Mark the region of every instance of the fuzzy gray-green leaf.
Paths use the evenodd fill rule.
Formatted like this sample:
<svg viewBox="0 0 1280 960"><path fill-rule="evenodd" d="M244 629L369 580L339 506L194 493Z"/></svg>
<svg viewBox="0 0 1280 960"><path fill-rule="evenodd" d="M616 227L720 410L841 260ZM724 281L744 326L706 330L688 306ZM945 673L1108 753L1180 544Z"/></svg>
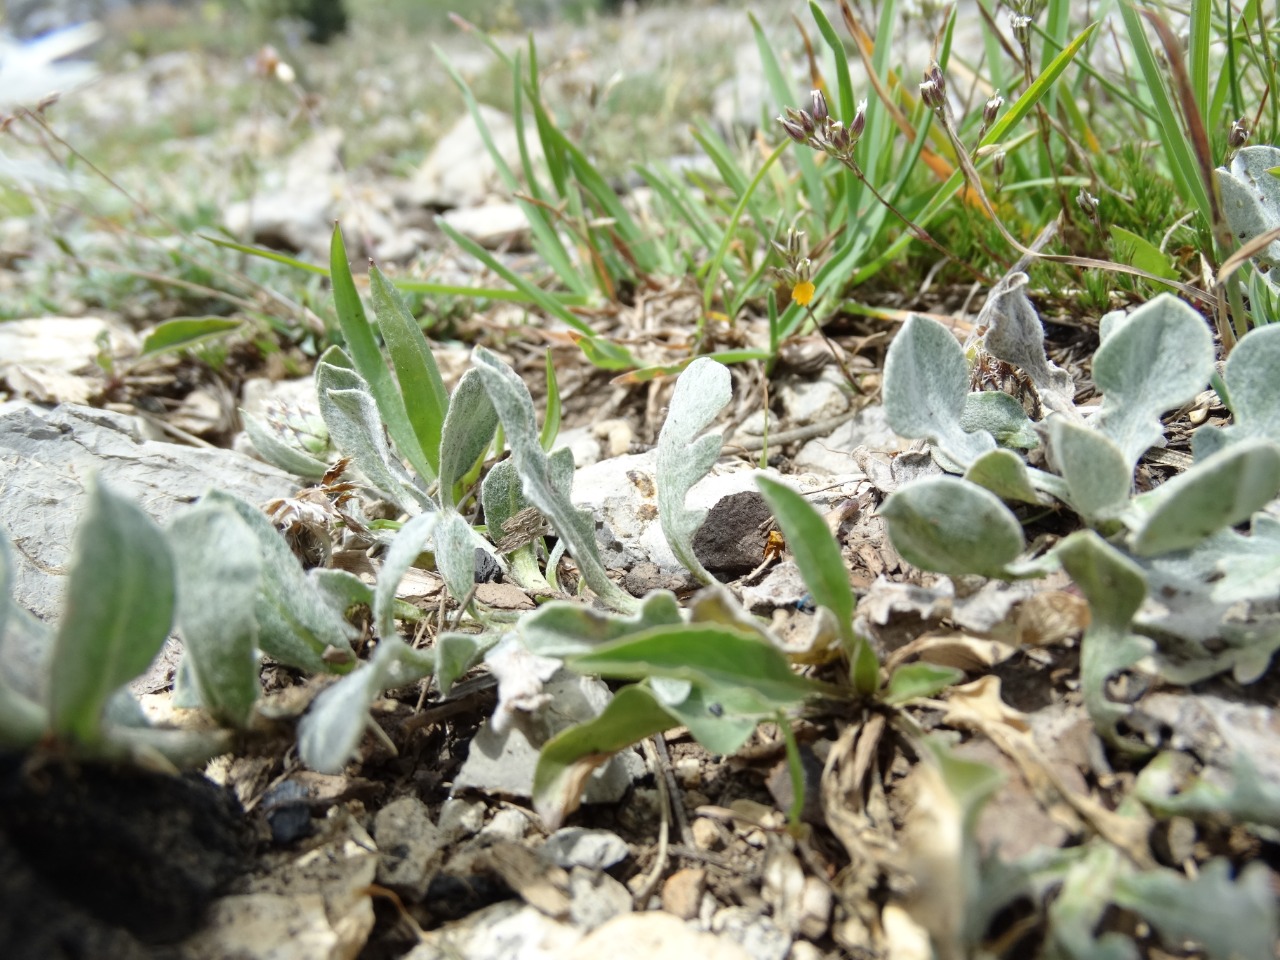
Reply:
<svg viewBox="0 0 1280 960"><path fill-rule="evenodd" d="M938 446L947 457L964 467L995 447L995 441L985 432L968 433L961 425L969 391L969 373L963 350L953 334L941 323L916 315L910 315L891 344L885 363L883 394L885 414L892 429L902 437L923 438Z"/></svg>
<svg viewBox="0 0 1280 960"><path fill-rule="evenodd" d="M311 480L321 480L327 469L327 464L312 455L285 442L263 421L241 409L241 415L245 430L256 452L267 462L297 476Z"/></svg>
<svg viewBox="0 0 1280 960"><path fill-rule="evenodd" d="M903 487L892 494L881 508L893 545L907 561L923 569L946 574L977 574L998 577L1023 549L1024 540L1020 524L998 497L986 489L960 479L945 476L922 479Z"/></svg>
<svg viewBox="0 0 1280 960"><path fill-rule="evenodd" d="M1015 398L1001 391L970 392L966 398L965 406L960 418L960 425L963 430L972 433L984 431L992 435L1000 446L1028 450L1039 446L1039 441L1033 423Z"/></svg>
<svg viewBox="0 0 1280 960"><path fill-rule="evenodd" d="M1133 533L1132 550L1140 556L1151 556L1190 548L1218 530L1244 521L1271 501L1280 491L1280 447L1270 441L1248 440L1229 447L1204 460L1141 498L1147 508Z"/></svg>
<svg viewBox="0 0 1280 960"><path fill-rule="evenodd" d="M707 474L719 456L722 445L721 434L702 434L731 398L731 377L726 367L710 358L700 357L692 362L679 376L658 441L657 460L657 479L660 523L665 537L679 561L704 584L715 580L697 558L693 549L693 538L706 517L706 510L689 510L685 505L689 490Z"/></svg>
<svg viewBox="0 0 1280 960"><path fill-rule="evenodd" d="M355 659L349 642L357 632L334 608L304 572L298 560L261 510L229 493L213 490L203 500L205 504L230 506L255 535L262 557L262 575L254 609L258 630L258 644L265 653L287 664L312 672L329 672L337 667L323 659L330 648L346 655L348 663Z"/></svg>
<svg viewBox="0 0 1280 960"><path fill-rule="evenodd" d="M1229 443L1249 438L1261 438L1280 443L1280 377L1275 376L1280 367L1280 323L1253 328L1237 344L1227 361L1223 376L1230 394L1233 419L1232 424L1224 428L1202 427L1193 434L1193 451L1197 460L1205 458Z"/></svg>
<svg viewBox="0 0 1280 960"><path fill-rule="evenodd" d="M586 583L601 600L615 609L629 611L636 609L637 602L609 579L598 553L594 520L588 512L577 509L571 502L569 490L556 482L557 478L550 459L540 445L533 404L527 388L512 369L484 348L477 348L474 354L475 368L481 372L486 388L502 422L526 498L546 516L562 540L567 543Z"/></svg>
<svg viewBox="0 0 1280 960"><path fill-rule="evenodd" d="M424 550L426 542L436 529L439 514L423 514L409 520L397 533L385 555L375 589L373 610L375 627L380 638L395 637L394 614L395 593L401 580L414 561Z"/></svg>
<svg viewBox="0 0 1280 960"><path fill-rule="evenodd" d="M385 430L378 407L368 386L350 364L345 354L338 347L332 347L323 354L316 367L315 376L320 409L334 446L345 455L351 457L370 483L405 511L415 514L430 506L426 495L417 489L408 473L393 455L385 439Z"/></svg>
<svg viewBox="0 0 1280 960"><path fill-rule="evenodd" d="M1115 902L1139 914L1156 928L1167 942L1195 941L1203 945L1208 956L1214 960L1271 960L1280 931L1275 899L1268 869L1261 861L1247 865L1232 879L1233 867L1225 857L1217 857L1200 867L1194 879L1166 869L1127 873L1117 879L1114 894Z"/></svg>
<svg viewBox="0 0 1280 960"><path fill-rule="evenodd" d="M1046 408L1067 415L1073 414L1074 385L1070 374L1049 361L1044 346L1044 328L1037 313L1026 294L1028 275L1018 272L1005 277L991 290L976 323L977 327L988 326L983 342L985 348L991 355L1020 369L1030 378ZM997 435L997 440L1008 446L1020 445L1006 442Z"/></svg>
<svg viewBox="0 0 1280 960"><path fill-rule="evenodd" d="M1006 449L995 449L979 457L965 472L964 479L990 491L1002 499L1039 504L1047 501L1035 490L1025 463L1019 456Z"/></svg>
<svg viewBox="0 0 1280 960"><path fill-rule="evenodd" d="M1102 408L1093 425L1117 444L1129 466L1135 465L1144 452L1163 437L1160 415L1194 397L1206 384L1213 372L1213 341L1206 321L1188 305L1169 294L1161 294L1118 323L1096 352L1093 362L1094 380L1104 395Z"/></svg>
<svg viewBox="0 0 1280 960"><path fill-rule="evenodd" d="M63 616L59 625L51 668L50 707L52 730L87 743L97 741L104 704L116 690L145 671L158 652L172 625L175 596L173 560L160 527L137 505L95 481L75 538Z"/></svg>
<svg viewBox="0 0 1280 960"><path fill-rule="evenodd" d="M1092 531L1081 531L1068 536L1053 551L1089 602L1091 621L1082 641L1081 662L1081 681L1086 707L1103 736L1131 749L1131 745L1119 740L1116 723L1129 713L1129 708L1114 702L1106 695L1106 685L1112 675L1131 666L1155 648L1151 641L1130 632L1130 624L1146 596L1146 581L1139 567Z"/></svg>
<svg viewBox="0 0 1280 960"><path fill-rule="evenodd" d="M431 674L435 661L430 652L413 650L397 637L388 636L381 639L371 659L318 694L298 726L298 748L301 759L310 768L322 773L338 774L351 758L370 723L369 710L376 697L387 688L407 684Z"/></svg>
<svg viewBox="0 0 1280 960"><path fill-rule="evenodd" d="M1132 488L1132 467L1126 460L1119 446L1104 434L1067 418L1054 416L1050 421L1051 455L1068 487L1071 505L1090 524L1113 518L1127 506Z"/></svg>
<svg viewBox="0 0 1280 960"><path fill-rule="evenodd" d="M177 624L187 651L202 704L219 718L239 727L245 725L260 691L256 658L257 623L253 613L261 575L261 553L256 536L230 506L202 503L177 515L168 526L168 537L177 572Z"/></svg>
<svg viewBox="0 0 1280 960"><path fill-rule="evenodd" d="M444 423L439 458L440 487L439 494L442 508L448 509L453 506L453 487L485 453L493 439L499 420L479 373L473 369L466 371L454 391Z"/></svg>

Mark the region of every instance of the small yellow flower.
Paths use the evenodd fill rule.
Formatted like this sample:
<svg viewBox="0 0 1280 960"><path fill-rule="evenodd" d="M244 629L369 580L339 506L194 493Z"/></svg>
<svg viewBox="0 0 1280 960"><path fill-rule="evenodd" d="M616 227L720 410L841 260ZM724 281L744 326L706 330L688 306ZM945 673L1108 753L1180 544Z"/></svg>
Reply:
<svg viewBox="0 0 1280 960"><path fill-rule="evenodd" d="M793 286L791 295L792 300L803 306L807 306L811 301L815 293L815 286L810 280L803 280L798 282Z"/></svg>

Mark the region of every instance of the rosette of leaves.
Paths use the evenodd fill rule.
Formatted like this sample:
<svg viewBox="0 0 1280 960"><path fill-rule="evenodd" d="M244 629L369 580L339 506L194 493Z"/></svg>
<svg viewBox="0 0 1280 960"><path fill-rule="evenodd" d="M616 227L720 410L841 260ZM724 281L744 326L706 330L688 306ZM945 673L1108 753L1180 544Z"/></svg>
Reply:
<svg viewBox="0 0 1280 960"><path fill-rule="evenodd" d="M932 572L1012 578L1040 575L1059 565L1072 576L1090 603L1092 618L1082 647L1082 684L1086 703L1101 733L1133 751L1146 748L1120 736L1116 726L1131 709L1106 697L1107 679L1152 653L1163 676L1186 683L1229 669L1243 683L1260 677L1280 643L1280 621L1265 604L1280 588L1280 527L1272 514L1280 483L1280 391L1273 374L1280 359L1280 328L1256 328L1240 341L1222 373L1235 421L1227 428L1201 427L1193 437L1194 465L1150 492L1134 493L1134 469L1141 456L1164 437L1161 415L1197 397L1213 375L1213 342L1203 318L1181 301L1164 294L1129 314L1104 316L1092 373L1103 403L1091 412L1064 405L1063 374L1045 356L1042 330L1018 282L984 320L990 327L981 349L1025 372L1050 415L1034 425L1014 398L970 391L965 351L947 330L927 317L911 316L889 350L883 386L889 423L901 436L927 438L941 464L962 476L946 475L915 481L892 493L881 509L894 545L907 561ZM1021 519L1007 504L1064 504L1087 526L1033 561L1026 559ZM1032 468L1010 437L1024 437L1033 426L1046 446L1048 470ZM1248 535L1232 529L1248 521Z"/></svg>
<svg viewBox="0 0 1280 960"><path fill-rule="evenodd" d="M782 644L693 560L691 571L704 578L708 586L683 610L669 591L654 592L630 610L613 613L562 601L549 603L519 621L514 638L541 663L558 661L572 671L629 681L596 719L567 729L544 744L534 776L534 804L548 824L558 824L575 808L587 776L613 754L653 734L682 725L713 754L735 753L762 720L778 720L786 729L787 717L811 698L875 696L887 704L930 695L958 678L957 672L919 663L898 669L882 687L879 665L870 646L852 630L855 600L839 549L819 512L789 486L762 476L758 483L787 538L819 611L815 622L849 661L850 684L832 685L797 675ZM657 479L662 527L677 557L694 558L692 540L704 518L685 507L686 494L711 468L719 452L720 437L703 433L729 398L729 372L713 359L699 358L680 375L659 442ZM804 787L797 782L797 814Z"/></svg>

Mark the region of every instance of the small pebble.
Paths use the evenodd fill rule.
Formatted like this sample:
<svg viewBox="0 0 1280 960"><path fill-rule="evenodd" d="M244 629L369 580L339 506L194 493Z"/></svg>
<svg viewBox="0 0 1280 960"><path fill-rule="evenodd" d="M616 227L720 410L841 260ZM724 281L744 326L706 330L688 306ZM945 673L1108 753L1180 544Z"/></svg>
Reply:
<svg viewBox="0 0 1280 960"><path fill-rule="evenodd" d="M718 848L722 845L723 839L719 826L712 820L704 817L694 820L691 827L695 848L701 851L710 851Z"/></svg>
<svg viewBox="0 0 1280 960"><path fill-rule="evenodd" d="M702 763L697 757L684 757L675 762L674 769L677 776L684 787L691 789L701 785Z"/></svg>
<svg viewBox="0 0 1280 960"><path fill-rule="evenodd" d="M666 880L662 887L661 900L664 910L684 920L689 920L698 916L699 908L706 885L707 871L699 868L687 868L678 871Z"/></svg>

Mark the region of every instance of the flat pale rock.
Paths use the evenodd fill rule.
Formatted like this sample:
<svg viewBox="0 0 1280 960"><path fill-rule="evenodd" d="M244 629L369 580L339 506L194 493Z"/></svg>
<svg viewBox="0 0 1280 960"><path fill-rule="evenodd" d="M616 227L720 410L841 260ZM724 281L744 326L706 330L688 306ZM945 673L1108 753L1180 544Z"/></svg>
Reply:
<svg viewBox="0 0 1280 960"><path fill-rule="evenodd" d="M283 472L241 454L221 449L200 449L144 439L134 418L85 406L65 404L50 410L20 401L0 404L0 533L14 544L13 600L41 620L55 621L61 608L76 526L85 508L92 476L134 501L161 524L183 505L192 503L211 488L227 490L255 505L294 492L297 482ZM0 641L0 654L14 679L23 689L40 689L45 651L35 636L22 637L12 629ZM136 693L153 692L166 686L179 649L172 639L149 672L132 685Z"/></svg>
<svg viewBox="0 0 1280 960"><path fill-rule="evenodd" d="M671 914L661 911L624 914L608 922L583 938L575 947L564 955L566 960L595 960L606 956L613 960L649 960L656 957L696 957L700 960L751 960L751 954L735 942L696 930Z"/></svg>
<svg viewBox="0 0 1280 960"><path fill-rule="evenodd" d="M96 357L102 349L101 340L105 339L107 348L115 356L137 352L139 340L131 331L96 317L84 317L44 317L0 322L0 374L5 368L15 365L72 373L93 365Z"/></svg>

